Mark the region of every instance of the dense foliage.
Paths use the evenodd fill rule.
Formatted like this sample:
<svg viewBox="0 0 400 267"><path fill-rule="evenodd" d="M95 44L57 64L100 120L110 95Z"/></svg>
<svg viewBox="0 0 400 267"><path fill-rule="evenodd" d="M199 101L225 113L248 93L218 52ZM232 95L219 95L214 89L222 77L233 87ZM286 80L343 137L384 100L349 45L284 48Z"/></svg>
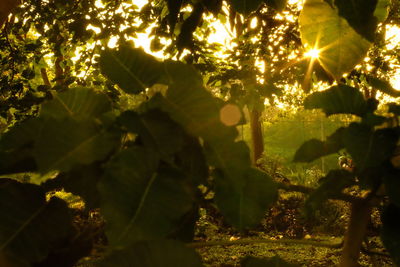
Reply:
<svg viewBox="0 0 400 267"><path fill-rule="evenodd" d="M260 109L266 97L274 99L284 92L284 85L300 85L312 93L304 98L305 109L320 109L326 114L354 114L354 122L339 128L324 140L313 139L306 142L296 151L294 161L309 162L326 155L346 151L354 161L354 170L332 170L322 177L319 188L302 190L310 195L305 204L307 209L316 209L329 198L352 202L352 212L344 242L341 266L356 266L372 207L380 205L382 212L382 241L396 264L400 264L399 229L400 206L399 167L396 156L400 134L398 122L400 105L390 102L386 113L379 111L376 90L397 97L398 93L387 82L385 72L393 71L386 60L399 60L396 52L383 50L385 25L398 24L399 5L388 0L348 1L306 0L298 20L284 20L275 18L284 10L297 19L298 11L283 0L209 1L152 1L139 10L128 1L102 1L101 5L89 0L75 1L31 1L16 8L3 27L0 75L2 132L0 142L0 220L0 266L71 266L90 253L93 230L80 232L74 228L70 209L65 201L54 196L50 198L48 192L62 189L81 197L88 209L98 209L106 222L107 252L95 263L100 266L202 266L201 259L195 250L185 245L193 240L199 207L209 205L208 192L214 192L213 203L229 224L242 231L255 227L278 197L278 189L293 190L297 188L278 182L252 164L248 146L238 138L237 124L244 123L242 105ZM238 47L230 52L232 62L222 64L212 53L217 49L205 41L207 25L202 19L209 14L230 21L236 33ZM161 61L137 48L127 39L154 24L152 49L165 51L169 58ZM294 61L286 67L282 62L301 55L298 30L304 47L320 49L319 58ZM292 266L276 256L270 259L246 258L242 266ZM343 192L354 185L365 190L367 194L354 196ZM316 92L311 84L322 80L328 83L329 89ZM368 71L363 60L368 53L374 55L373 71ZM268 67L262 74L254 65L256 60L263 60ZM119 37L115 48L106 47L112 37ZM259 27L251 28L252 18L258 18ZM164 46L160 39L168 39L171 43ZM124 98L136 104L123 105ZM209 87L228 88L216 92ZM19 178L21 173L29 177L28 181ZM74 52L81 54L76 60L72 60ZM99 28L99 32L92 30L89 25Z"/></svg>

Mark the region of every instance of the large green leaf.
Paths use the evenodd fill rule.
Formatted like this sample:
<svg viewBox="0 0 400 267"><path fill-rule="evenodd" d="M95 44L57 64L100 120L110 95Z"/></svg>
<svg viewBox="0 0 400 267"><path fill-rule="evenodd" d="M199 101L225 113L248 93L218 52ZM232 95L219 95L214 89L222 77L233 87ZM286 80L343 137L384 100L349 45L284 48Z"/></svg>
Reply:
<svg viewBox="0 0 400 267"><path fill-rule="evenodd" d="M393 204L389 204L383 212L381 220L382 220L381 239L385 247L390 254L394 263L397 265L400 265L400 230L399 226L400 220L400 207Z"/></svg>
<svg viewBox="0 0 400 267"><path fill-rule="evenodd" d="M145 53L142 49L137 49L126 45L120 47L117 49L108 49L102 52L100 59L100 66L102 73L112 81L120 86L122 90L128 93L135 94L142 92L147 88L158 82L163 72L163 68L162 63L158 61L153 57Z"/></svg>
<svg viewBox="0 0 400 267"><path fill-rule="evenodd" d="M224 175L224 173L216 171L214 174L216 186L215 193L215 199L216 203L224 217L230 223L241 230L256 226L261 220L265 214L268 208L277 198L277 187L274 181L265 173L254 168L249 168L245 178L243 184L239 184L235 181L232 181L229 176Z"/></svg>
<svg viewBox="0 0 400 267"><path fill-rule="evenodd" d="M346 149L352 157L356 166L359 171L369 168L377 167L392 156L396 146L399 137L395 129L387 128L374 131L368 126L352 122L346 130L343 136L343 142Z"/></svg>
<svg viewBox="0 0 400 267"><path fill-rule="evenodd" d="M334 114L352 114L362 116L369 111L367 104L361 92L356 88L341 84L340 85L334 86L324 91L314 93L307 97L304 102L305 109L322 109L324 113L328 116Z"/></svg>
<svg viewBox="0 0 400 267"><path fill-rule="evenodd" d="M193 67L177 62L168 61L163 63L163 71L158 73L157 81L169 85L165 96L158 93L149 101L140 108L146 112L155 109L159 109L168 114L170 118L182 126L187 133L196 138L200 138L206 147L206 157L209 163L221 172L220 192L231 192L235 199L231 201L221 202L220 208L224 214L231 214L230 219L233 224L238 226L242 229L255 224L261 216L253 216L254 213L261 214L261 209L255 207L260 203L270 202L276 195L276 187L272 186L267 190L264 186L259 187L265 194L252 194L247 191L261 179L258 174L251 178L248 177L251 170L250 156L248 147L242 142L235 142L239 132L235 127L224 125L221 120L221 113L226 103L214 97L203 86L201 78ZM246 201L245 205L249 206L247 213L237 205L237 196ZM143 122L130 123L130 127L143 127ZM138 129L132 130L140 135L149 135L147 128L145 132L140 133ZM144 64L143 72L152 71L150 66L147 70ZM156 140L153 133L152 140ZM187 170L182 172L188 174ZM226 185L225 189L221 188Z"/></svg>
<svg viewBox="0 0 400 267"><path fill-rule="evenodd" d="M220 119L220 112L223 106L223 102L215 98L207 91L201 87L194 87L189 89L185 86L170 86L170 87L165 98L158 94L153 99L154 104L165 112L169 114L172 119L176 121L184 127L188 133L202 138L206 141L215 144L221 142L225 143L235 139L238 134L236 128L223 125Z"/></svg>
<svg viewBox="0 0 400 267"><path fill-rule="evenodd" d="M42 117L59 119L70 116L73 117L81 117L86 118L93 117L97 117L111 110L111 103L107 96L92 89L81 87L77 87L61 93L55 95L54 99L50 101L43 103L41 106L40 116Z"/></svg>
<svg viewBox="0 0 400 267"><path fill-rule="evenodd" d="M176 86L185 86L194 87L198 88L203 86L203 81L202 77L194 67L190 65L184 64L185 63L169 60L165 60L163 64L164 71L161 82L171 85L173 84Z"/></svg>
<svg viewBox="0 0 400 267"><path fill-rule="evenodd" d="M338 10L339 16L345 18L350 25L355 31L366 39L373 43L375 35L374 36L377 25L378 19L374 15L375 9L377 5L378 0L352 0L349 4L349 0L335 0L334 3Z"/></svg>
<svg viewBox="0 0 400 267"><path fill-rule="evenodd" d="M184 132L180 125L170 119L168 115L160 110L153 109L141 114L139 114L133 111L127 111L120 115L119 122L129 131L138 134L142 143L147 147L151 147L167 157L172 155L182 148Z"/></svg>
<svg viewBox="0 0 400 267"><path fill-rule="evenodd" d="M104 260L98 266L105 267L113 266L124 267L186 267L198 267L203 266L200 256L196 252L195 250L188 248L182 243L172 240L157 240L153 241L146 241L138 242L131 246L125 249L112 251L110 255L106 256Z"/></svg>
<svg viewBox="0 0 400 267"><path fill-rule="evenodd" d="M235 183L238 188L242 187L246 181L246 179L243 179L248 171L250 164L249 149L247 145L244 141L239 141L237 142L220 142L220 143L211 145L207 143L205 145L205 151L208 161L211 165L216 166L223 171L225 176L229 177L231 183Z"/></svg>
<svg viewBox="0 0 400 267"><path fill-rule="evenodd" d="M263 0L232 0L232 7L238 12L246 16L257 9L263 2Z"/></svg>
<svg viewBox="0 0 400 267"><path fill-rule="evenodd" d="M43 190L38 186L30 184L22 184L12 180L6 179L0 179L0 254L8 255L10 259L14 258L27 263L36 263L44 260L58 242L62 241L69 235L72 230L71 219L67 205L65 202L57 198L53 198L47 201ZM11 265L15 267L21 265Z"/></svg>
<svg viewBox="0 0 400 267"><path fill-rule="evenodd" d="M84 165L89 164L95 161L104 159L118 144L119 140L119 136L108 132L93 119L87 119L78 121L71 118L66 118L63 120L57 120L49 119L44 122L40 134L35 141L34 154L36 160L39 168L42 173L52 170L68 171L76 165Z"/></svg>
<svg viewBox="0 0 400 267"><path fill-rule="evenodd" d="M36 118L31 118L24 121L14 126L7 132L2 135L0 139L0 150L5 151L12 151L24 147L32 147L34 141L41 132L41 128L43 124L43 120Z"/></svg>
<svg viewBox="0 0 400 267"><path fill-rule="evenodd" d="M203 149L198 139L190 136L186 136L182 149L175 154L176 163L181 169L183 171L187 178L191 179L194 185L197 186L201 184L206 185L209 174L209 168L204 154Z"/></svg>
<svg viewBox="0 0 400 267"><path fill-rule="evenodd" d="M343 74L353 69L365 56L371 44L371 42L364 38L351 27L346 19L340 16L337 9L324 0L307 0L305 3L299 18L301 38L303 43L307 49L319 49L320 51L318 60L325 70L331 74L335 79L339 80ZM351 6L347 2L347 6Z"/></svg>
<svg viewBox="0 0 400 267"><path fill-rule="evenodd" d="M18 124L10 129L10 130L1 136L0 141L0 174L6 174L37 171L37 165L33 157L33 147L34 141L40 132L42 126L42 120L38 118L31 118Z"/></svg>
<svg viewBox="0 0 400 267"><path fill-rule="evenodd" d="M343 143L342 138L345 128L341 127L335 131L332 135L328 136L326 141L322 141L317 139L312 139L307 141L300 146L297 150L294 157L293 162L311 162L321 157L337 152L344 147Z"/></svg>
<svg viewBox="0 0 400 267"><path fill-rule="evenodd" d="M101 210L108 223L106 231L108 237L111 245L127 245L140 240L146 240L165 237L174 230L176 223L183 215L191 210L193 202L190 194L186 190L184 186L184 179L181 173L169 167L159 167L158 154L151 150L138 147L134 147L121 152L109 163L106 169L106 176L99 182L99 189L101 196Z"/></svg>

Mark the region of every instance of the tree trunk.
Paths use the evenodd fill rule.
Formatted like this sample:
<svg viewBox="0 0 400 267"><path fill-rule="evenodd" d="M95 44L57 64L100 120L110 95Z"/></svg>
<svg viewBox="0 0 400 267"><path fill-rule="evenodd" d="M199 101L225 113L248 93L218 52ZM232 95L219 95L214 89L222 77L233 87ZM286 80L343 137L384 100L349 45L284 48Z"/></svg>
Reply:
<svg viewBox="0 0 400 267"><path fill-rule="evenodd" d="M367 200L363 201L352 202L351 211L348 228L344 240L344 244L342 254L340 261L340 267L355 267L360 266L358 262L359 255L366 232L367 226L370 220L371 212L372 208L371 203Z"/></svg>
<svg viewBox="0 0 400 267"><path fill-rule="evenodd" d="M261 119L261 112L255 109L254 109L250 111L250 123L252 143L253 152L252 155L253 164L256 165L258 159L260 159L264 150L264 143L260 117Z"/></svg>

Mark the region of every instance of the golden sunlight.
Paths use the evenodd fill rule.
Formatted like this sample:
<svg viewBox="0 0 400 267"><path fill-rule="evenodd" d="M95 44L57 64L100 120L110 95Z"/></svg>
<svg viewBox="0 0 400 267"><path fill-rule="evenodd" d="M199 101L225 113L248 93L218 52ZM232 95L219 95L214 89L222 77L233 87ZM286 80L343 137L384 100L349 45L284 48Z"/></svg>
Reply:
<svg viewBox="0 0 400 267"><path fill-rule="evenodd" d="M315 48L311 49L305 53L305 56L308 57L315 59L319 58L319 56L320 50Z"/></svg>

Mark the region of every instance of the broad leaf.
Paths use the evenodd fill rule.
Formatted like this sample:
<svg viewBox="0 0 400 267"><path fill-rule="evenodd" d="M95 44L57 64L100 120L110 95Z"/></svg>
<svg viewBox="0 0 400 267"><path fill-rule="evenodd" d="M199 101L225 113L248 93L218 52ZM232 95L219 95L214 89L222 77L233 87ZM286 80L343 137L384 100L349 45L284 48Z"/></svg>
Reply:
<svg viewBox="0 0 400 267"><path fill-rule="evenodd" d="M204 154L203 149L198 139L194 138L195 137L186 136L184 144L181 150L175 155L176 163L182 170L187 178L191 179L193 183L196 187L201 184L206 185L209 174L209 168Z"/></svg>
<svg viewBox="0 0 400 267"><path fill-rule="evenodd" d="M215 143L221 142L225 143L235 139L238 133L234 127L228 127L222 124L219 114L223 106L221 101L211 96L211 93L207 92L204 88L198 88L194 87L189 90L186 86L172 86L168 89L166 97L162 97L161 95L156 95L153 99L154 104L165 112L169 114L172 119L176 121L184 127L186 131L195 136L202 137L205 141Z"/></svg>
<svg viewBox="0 0 400 267"><path fill-rule="evenodd" d="M120 115L119 122L126 127L128 131L138 134L142 143L147 147L150 147L168 157L172 155L179 150L180 150L183 144L183 140L184 132L180 125L170 119L168 115L162 111L153 109L142 114L139 114L132 111L127 111Z"/></svg>
<svg viewBox="0 0 400 267"><path fill-rule="evenodd" d="M236 11L246 16L257 9L263 2L263 0L232 0L232 6L235 10Z"/></svg>
<svg viewBox="0 0 400 267"><path fill-rule="evenodd" d="M339 15L337 9L326 1L322 0L307 0L305 3L299 18L301 38L303 43L307 49L320 49L318 60L325 70L331 74L335 79L339 80L345 72L351 71L365 56L371 44L371 42L364 38L349 25L348 21ZM346 2L347 6L351 6Z"/></svg>
<svg viewBox="0 0 400 267"><path fill-rule="evenodd" d="M161 81L162 83L171 85L180 86L186 86L191 88L195 87L198 88L203 86L203 81L202 77L199 73L193 66L185 64L184 63L170 60L168 60L163 62L164 73Z"/></svg>
<svg viewBox="0 0 400 267"><path fill-rule="evenodd" d="M6 174L37 171L37 165L33 156L33 147L35 138L39 135L42 125L42 120L38 118L32 118L19 123L10 129L10 130L1 136L0 141L0 174Z"/></svg>
<svg viewBox="0 0 400 267"><path fill-rule="evenodd" d="M34 154L36 160L39 168L42 173L52 170L68 171L77 165L84 165L89 164L95 161L104 159L119 143L119 136L114 134L109 133L94 120L81 120L77 121L71 118L67 118L63 120L54 120L50 119L45 121L40 134L35 141Z"/></svg>
<svg viewBox="0 0 400 267"><path fill-rule="evenodd" d="M328 116L334 114L352 114L362 116L369 111L367 104L361 92L356 88L341 84L341 85L334 86L324 91L314 93L307 97L304 102L305 109L322 109L324 113Z"/></svg>
<svg viewBox="0 0 400 267"><path fill-rule="evenodd" d="M368 126L352 122L346 130L343 136L343 142L346 149L353 158L356 168L360 171L369 168L377 167L392 156L398 140L398 135L395 129L387 128L374 131Z"/></svg>
<svg viewBox="0 0 400 267"><path fill-rule="evenodd" d="M24 121L14 126L7 132L1 136L0 141L0 149L3 151L12 151L24 147L32 147L34 141L41 132L41 128L43 124L43 120L36 118L31 118Z"/></svg>
<svg viewBox="0 0 400 267"><path fill-rule="evenodd" d="M338 10L339 16L345 18L350 25L355 31L366 39L373 43L374 39L374 36L377 25L378 20L374 15L375 9L377 5L378 0L352 0L350 4L348 0L335 0L334 3Z"/></svg>
<svg viewBox="0 0 400 267"><path fill-rule="evenodd" d="M190 195L186 190L183 183L183 178L181 173L168 167L158 167L158 157L155 152L144 148L134 147L119 153L108 165L105 177L99 182L99 189L101 196L101 210L108 223L106 231L110 244L114 246L131 244L137 241L166 237L169 233L173 232L176 222L184 215L191 210L193 202Z"/></svg>
<svg viewBox="0 0 400 267"><path fill-rule="evenodd" d="M242 187L247 180L242 178L245 176L248 171L248 169L251 164L249 154L249 149L247 145L243 140L238 142L220 142L219 144L215 144L211 145L207 143L205 145L205 151L209 164L218 168L223 171L225 176L229 177L232 183L236 184L238 187Z"/></svg>
<svg viewBox="0 0 400 267"><path fill-rule="evenodd" d="M398 227L400 222L400 207L393 204L389 204L384 211L381 218L382 222L381 239L385 247L390 254L393 261L396 265L400 265L400 228Z"/></svg>
<svg viewBox="0 0 400 267"><path fill-rule="evenodd" d="M57 198L53 198L47 201L44 191L38 186L30 184L22 184L12 180L6 179L0 179L0 254L6 254L16 258L27 263L36 263L44 260L54 247L57 242L63 241L69 235L72 230L71 219L67 205L65 202Z"/></svg>
<svg viewBox="0 0 400 267"><path fill-rule="evenodd" d="M293 161L296 162L311 162L323 156L338 152L340 150L344 147L343 143L342 138L345 128L341 127L336 130L333 134L327 137L326 141L321 141L316 139L312 139L305 142L300 147L296 152Z"/></svg>
<svg viewBox="0 0 400 267"><path fill-rule="evenodd" d="M240 230L256 226L261 220L265 214L268 208L277 198L277 187L274 181L265 173L253 168L249 168L242 185L229 179L232 177L227 176L222 173L217 171L214 173L216 186L215 193L215 200L218 207L226 220Z"/></svg>
<svg viewBox="0 0 400 267"><path fill-rule="evenodd" d="M153 57L145 53L143 50L134 48L127 46L122 46L117 49L108 49L102 52L100 59L100 66L102 73L112 81L117 84L127 93L136 94L141 92L155 84L159 79L163 72L162 63L158 61Z"/></svg>
<svg viewBox="0 0 400 267"><path fill-rule="evenodd" d="M65 92L60 93L55 96L53 100L46 102L41 106L40 116L42 117L60 119L70 116L73 117L87 118L92 117L98 117L104 113L111 110L111 103L107 96L88 88L78 87L69 90Z"/></svg>
<svg viewBox="0 0 400 267"><path fill-rule="evenodd" d="M157 240L153 241L148 241L138 242L122 250L113 250L98 266L103 267L116 266L121 267L174 267L183 266L198 267L203 266L200 256L196 252L195 250L188 248L182 243L172 240Z"/></svg>
<svg viewBox="0 0 400 267"><path fill-rule="evenodd" d="M300 265L289 263L282 259L279 256L275 256L270 258L257 258L250 256L246 256L241 262L241 267L296 267Z"/></svg>

